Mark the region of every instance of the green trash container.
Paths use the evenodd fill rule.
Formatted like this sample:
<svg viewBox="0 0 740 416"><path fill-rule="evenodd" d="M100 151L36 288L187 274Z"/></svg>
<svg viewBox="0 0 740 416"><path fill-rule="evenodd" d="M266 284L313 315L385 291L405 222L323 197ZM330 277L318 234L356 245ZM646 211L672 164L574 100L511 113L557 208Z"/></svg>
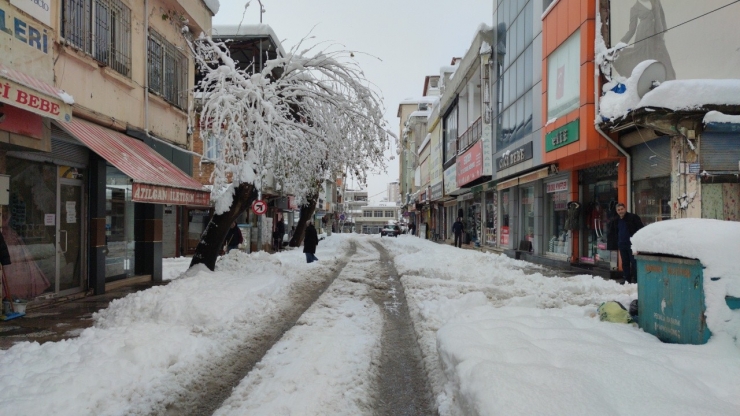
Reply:
<svg viewBox="0 0 740 416"><path fill-rule="evenodd" d="M712 334L707 326L705 316L706 307L705 303L703 265L697 260L678 257L655 255L636 255L638 290L638 320L640 328L654 335L663 342L683 344L705 344Z"/></svg>

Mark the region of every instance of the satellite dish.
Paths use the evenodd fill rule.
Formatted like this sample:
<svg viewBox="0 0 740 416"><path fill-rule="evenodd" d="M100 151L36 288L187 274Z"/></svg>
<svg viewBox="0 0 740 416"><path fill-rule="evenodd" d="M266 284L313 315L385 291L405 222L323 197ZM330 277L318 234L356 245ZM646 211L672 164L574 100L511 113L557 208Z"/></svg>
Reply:
<svg viewBox="0 0 740 416"><path fill-rule="evenodd" d="M637 82L637 93L640 98L653 89L659 84L666 80L667 72L665 67L660 61L654 61L646 67L640 76Z"/></svg>

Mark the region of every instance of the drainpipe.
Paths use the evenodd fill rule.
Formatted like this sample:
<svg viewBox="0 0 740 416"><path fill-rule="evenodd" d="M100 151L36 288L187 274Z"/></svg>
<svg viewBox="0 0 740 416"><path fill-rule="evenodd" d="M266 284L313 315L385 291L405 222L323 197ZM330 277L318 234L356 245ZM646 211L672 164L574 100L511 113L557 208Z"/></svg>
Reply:
<svg viewBox="0 0 740 416"><path fill-rule="evenodd" d="M597 132L611 144L621 153L625 156L627 165L626 167L627 183L627 199L625 202L628 209L631 213L633 210L631 203L631 190L632 186L631 157L628 152L617 143L602 130L596 120L594 120L594 126ZM599 113L600 83L599 75L600 73L599 67L595 65L594 77L595 112L597 118ZM596 8L596 13L600 13L600 0L595 0Z"/></svg>
<svg viewBox="0 0 740 416"><path fill-rule="evenodd" d="M144 74L145 78L144 83L144 106L145 118L144 129L147 136L149 136L149 116L148 112L149 108L149 94L148 90L149 86L148 67L149 63L148 58L148 39L149 35L148 0L144 0L145 13L144 18L145 33L144 42Z"/></svg>

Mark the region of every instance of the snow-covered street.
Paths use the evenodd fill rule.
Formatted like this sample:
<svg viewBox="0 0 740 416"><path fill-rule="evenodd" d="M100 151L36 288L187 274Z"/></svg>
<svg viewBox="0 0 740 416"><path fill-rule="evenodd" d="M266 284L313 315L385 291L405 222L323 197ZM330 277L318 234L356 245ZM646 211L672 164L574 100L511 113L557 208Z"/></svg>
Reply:
<svg viewBox="0 0 740 416"><path fill-rule="evenodd" d="M6 414L105 415L140 414L297 415L335 415L388 414L380 403L389 401L388 385L399 387L403 380L390 380L386 356L395 354L388 339L389 317L407 308L418 349L407 356L420 359L421 381L413 382L419 408L394 414L427 414L423 406L434 406L440 415L495 415L686 414L737 415L740 408L740 352L735 333L717 333L703 346L665 344L635 326L601 322L595 310L603 301L616 300L626 304L636 296L636 288L588 276L546 277L534 265L503 256L441 245L405 235L395 238L336 233L318 244L318 263L307 264L299 249L271 255L233 252L219 260L215 273L199 267L186 271L188 263L180 259L165 259L165 274L172 282L122 298L94 316L95 325L70 340L42 344L22 342L0 353L0 406Z"/></svg>

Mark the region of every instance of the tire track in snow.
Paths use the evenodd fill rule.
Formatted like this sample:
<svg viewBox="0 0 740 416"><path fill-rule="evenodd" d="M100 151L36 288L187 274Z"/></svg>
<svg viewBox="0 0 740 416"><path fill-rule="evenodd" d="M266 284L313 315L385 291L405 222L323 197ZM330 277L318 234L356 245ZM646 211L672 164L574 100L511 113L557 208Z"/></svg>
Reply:
<svg viewBox="0 0 740 416"><path fill-rule="evenodd" d="M308 281L300 282L292 287L290 296L295 301L287 304L289 308L274 316L252 337L238 349L233 351L209 369L208 373L203 374L197 382L185 389L191 395L170 399L171 404L167 406L166 416L211 415L229 397L233 389L254 367L277 342L287 332L295 325L306 310L319 299L341 273L357 250L357 245L351 241L350 248L334 267L334 271L322 281Z"/></svg>
<svg viewBox="0 0 740 416"><path fill-rule="evenodd" d="M373 241L371 243L380 253L379 275L387 279L387 291L375 290L373 298L384 310L384 320L380 369L377 382L379 391L375 410L377 415L436 415L437 411L434 405L434 397L423 366L421 350L418 344L407 304L403 286L400 281L392 259L388 252L380 243Z"/></svg>

